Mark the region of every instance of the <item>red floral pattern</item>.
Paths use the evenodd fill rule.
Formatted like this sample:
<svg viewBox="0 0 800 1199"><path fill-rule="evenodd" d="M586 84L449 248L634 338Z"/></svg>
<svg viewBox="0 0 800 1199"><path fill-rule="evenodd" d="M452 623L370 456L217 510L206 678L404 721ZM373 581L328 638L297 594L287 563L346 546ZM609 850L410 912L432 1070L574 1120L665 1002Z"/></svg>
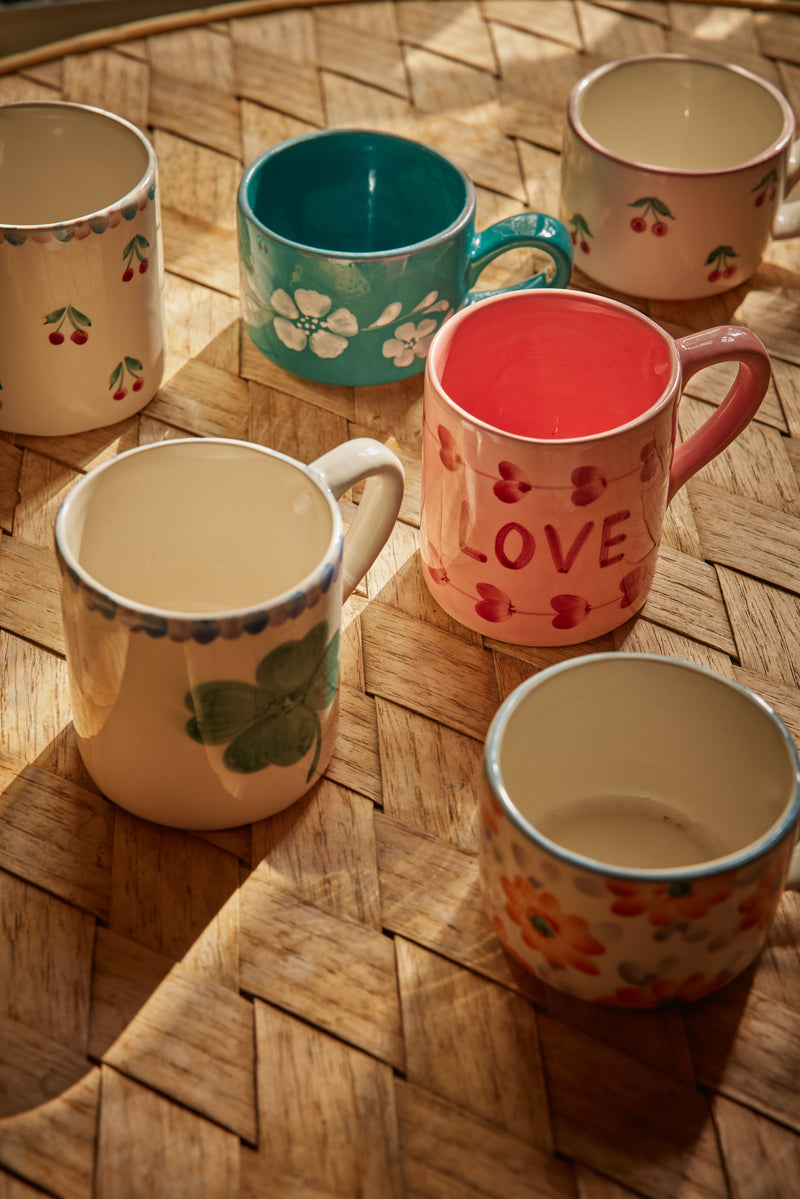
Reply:
<svg viewBox="0 0 800 1199"><path fill-rule="evenodd" d="M582 466L572 471L571 482L574 489L571 495L571 500L574 505L581 507L589 505L597 500L604 492L608 485L606 478L598 468L593 466Z"/></svg>
<svg viewBox="0 0 800 1199"><path fill-rule="evenodd" d="M493 486L493 491L496 497L503 503L516 503L526 494L531 491L531 485L524 471L513 463L502 461L498 465L498 471L501 477Z"/></svg>

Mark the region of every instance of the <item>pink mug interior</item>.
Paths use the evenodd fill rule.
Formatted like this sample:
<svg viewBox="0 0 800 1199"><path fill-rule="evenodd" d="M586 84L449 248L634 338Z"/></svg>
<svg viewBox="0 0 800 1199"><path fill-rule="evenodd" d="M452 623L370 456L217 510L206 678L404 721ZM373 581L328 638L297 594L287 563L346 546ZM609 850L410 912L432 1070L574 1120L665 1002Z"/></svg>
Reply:
<svg viewBox="0 0 800 1199"><path fill-rule="evenodd" d="M673 342L648 320L631 310L599 305L596 298L575 292L549 292L546 304L520 303L511 296L471 308L469 321L455 321L444 327L430 354L430 372L449 399L470 417L506 433L527 438L568 440L589 437L625 426L653 409L662 398L672 394L680 372Z"/></svg>

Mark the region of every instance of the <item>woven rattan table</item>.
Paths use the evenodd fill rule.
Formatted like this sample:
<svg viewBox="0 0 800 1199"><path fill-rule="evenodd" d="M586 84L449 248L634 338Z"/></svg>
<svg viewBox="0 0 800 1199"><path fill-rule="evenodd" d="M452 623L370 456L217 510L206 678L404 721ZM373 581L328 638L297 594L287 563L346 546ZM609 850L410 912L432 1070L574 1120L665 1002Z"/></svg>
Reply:
<svg viewBox="0 0 800 1199"><path fill-rule="evenodd" d="M53 440L4 435L0 455L0 1199L150 1199L570 1197L574 1199L794 1199L800 1192L800 896L786 893L761 961L724 990L692 1005L647 1012L602 1010L547 990L502 953L478 900L476 799L483 736L498 703L519 681L568 652L646 650L695 660L756 688L800 736L800 242L777 243L750 284L701 304L647 304L646 311L675 333L732 321L757 331L774 357L774 381L757 422L672 503L654 589L641 615L604 642L547 653L480 639L447 619L427 595L418 560L421 381L357 390L308 384L272 368L240 330L234 194L244 166L269 145L316 126L366 125L412 134L457 158L478 184L480 225L527 206L555 213L565 100L572 83L595 63L637 52L686 49L744 64L779 84L800 113L800 5L531 0L377 0L371 3L237 3L124 28L0 60L0 101L61 97L116 110L150 133L160 160L170 349L164 387L140 417L90 434ZM407 496L392 540L346 610L341 728L334 760L316 791L284 814L251 827L200 836L149 825L109 805L82 770L73 735L52 546L54 512L79 473L135 444L186 434L249 438L308 461L348 437L366 434L390 443L407 466ZM724 391L726 374L695 378L680 413L682 434L692 431ZM523 253L484 278L497 286L527 271Z"/></svg>

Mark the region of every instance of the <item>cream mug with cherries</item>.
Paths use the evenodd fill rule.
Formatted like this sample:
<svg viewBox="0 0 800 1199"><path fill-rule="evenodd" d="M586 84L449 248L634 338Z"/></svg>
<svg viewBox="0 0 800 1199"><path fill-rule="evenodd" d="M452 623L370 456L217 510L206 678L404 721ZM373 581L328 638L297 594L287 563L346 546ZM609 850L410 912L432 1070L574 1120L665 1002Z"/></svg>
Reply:
<svg viewBox="0 0 800 1199"><path fill-rule="evenodd" d="M740 974L760 953L785 886L800 887L800 853L796 848L800 812L800 763L791 737L777 714L750 689L690 662L644 654L599 654L579 657L545 669L515 688L498 710L487 735L481 802L480 872L483 896L497 934L508 951L545 983L583 999L616 1007L643 1008L706 996Z"/></svg>
<svg viewBox="0 0 800 1199"><path fill-rule="evenodd" d="M568 104L561 168L561 217L572 233L576 267L602 286L636 296L677 301L707 296L740 285L756 271L771 238L790 238L800 234L800 202L786 202L785 197L800 173L793 111L783 94L769 82L740 67L678 54L656 54L609 62L585 76L572 90Z"/></svg>
<svg viewBox="0 0 800 1199"><path fill-rule="evenodd" d="M403 467L382 444L365 437L344 443L307 466L263 446L240 441L200 438L165 441L133 449L93 469L74 486L57 512L55 538L74 725L80 752L94 783L111 800L142 818L177 827L207 829L241 825L279 812L308 791L324 771L333 750L338 714L339 634L342 603L365 574L390 535L403 495ZM346 534L337 498L361 480L367 480L363 495Z"/></svg>
<svg viewBox="0 0 800 1199"><path fill-rule="evenodd" d="M675 340L649 318L617 301L580 292L555 290L515 293L484 300L455 314L435 336L427 359L423 409L421 557L425 582L441 607L464 625L489 637L518 644L557 645L589 640L622 625L642 607L653 581L666 506L684 482L735 439L757 411L770 381L770 362L762 343L749 330L727 325ZM725 361L738 363L738 372L725 398L701 428L676 448L677 408L687 381L706 366Z"/></svg>
<svg viewBox="0 0 800 1199"><path fill-rule="evenodd" d="M72 434L118 422L141 410L155 394L163 377L165 349L161 236L156 158L150 143L135 126L115 114L80 104L37 100L0 106L0 431L47 436Z"/></svg>

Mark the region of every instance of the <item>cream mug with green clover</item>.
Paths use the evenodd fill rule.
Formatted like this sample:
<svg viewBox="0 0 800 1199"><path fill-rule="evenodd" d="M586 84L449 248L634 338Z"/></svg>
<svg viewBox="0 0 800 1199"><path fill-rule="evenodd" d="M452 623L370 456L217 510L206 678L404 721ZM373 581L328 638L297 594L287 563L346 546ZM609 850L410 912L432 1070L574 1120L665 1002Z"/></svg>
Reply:
<svg viewBox="0 0 800 1199"><path fill-rule="evenodd" d="M460 306L491 293L470 291L484 268L501 253L527 246L546 254L548 267L510 289L567 286L572 267L572 244L566 228L554 217L526 211L475 232L476 193L473 183L457 164L431 147L407 138L371 130L329 129L295 137L265 152L249 166L239 187L238 212L242 310L250 338L268 359L294 375L329 384L362 385L393 382L422 372L430 339L450 313Z"/></svg>
<svg viewBox="0 0 800 1199"><path fill-rule="evenodd" d="M379 554L393 527L403 493L403 469L397 458L379 442L364 437L339 445L308 466L263 446L232 439L174 439L135 448L93 469L70 490L56 517L55 539L74 726L85 767L103 795L138 816L173 827L207 829L238 826L277 813L306 793L323 773L333 750L338 714L339 633L342 604ZM337 499L362 479L367 485L346 533Z"/></svg>

